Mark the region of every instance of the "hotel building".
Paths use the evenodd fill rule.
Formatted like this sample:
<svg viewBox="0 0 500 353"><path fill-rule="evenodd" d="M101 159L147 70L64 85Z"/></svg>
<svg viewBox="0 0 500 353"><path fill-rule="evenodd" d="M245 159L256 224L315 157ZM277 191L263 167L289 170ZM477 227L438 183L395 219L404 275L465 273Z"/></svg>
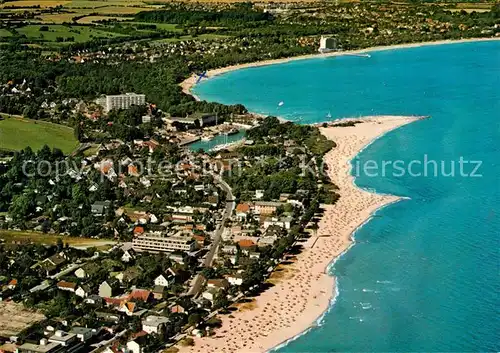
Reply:
<svg viewBox="0 0 500 353"><path fill-rule="evenodd" d="M127 93L120 95L106 95L105 100L104 106L106 113L114 109L127 109L134 105L143 105L146 103L144 94Z"/></svg>
<svg viewBox="0 0 500 353"><path fill-rule="evenodd" d="M159 232L157 233L147 233L134 237L133 242L133 249L136 251L163 252L185 251L188 252L196 250L197 247L196 242L192 237L184 236L176 236L178 235L168 236Z"/></svg>

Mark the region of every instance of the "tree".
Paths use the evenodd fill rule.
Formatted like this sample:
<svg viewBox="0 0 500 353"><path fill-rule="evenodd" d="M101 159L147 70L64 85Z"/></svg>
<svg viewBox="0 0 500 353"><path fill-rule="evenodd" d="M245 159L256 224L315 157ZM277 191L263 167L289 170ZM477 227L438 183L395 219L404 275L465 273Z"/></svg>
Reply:
<svg viewBox="0 0 500 353"><path fill-rule="evenodd" d="M194 314L190 314L188 318L188 324L191 326L197 326L201 321L201 315L197 313L192 313Z"/></svg>
<svg viewBox="0 0 500 353"><path fill-rule="evenodd" d="M225 293L224 292L220 292L216 294L215 299L214 297L213 308L216 309L222 308L224 309L228 307L230 303Z"/></svg>
<svg viewBox="0 0 500 353"><path fill-rule="evenodd" d="M82 128L80 124L77 124L74 129L74 135L76 139L80 142L82 142L84 137L84 133Z"/></svg>
<svg viewBox="0 0 500 353"><path fill-rule="evenodd" d="M64 244L62 238L58 238L56 244L58 252L62 251L64 247Z"/></svg>

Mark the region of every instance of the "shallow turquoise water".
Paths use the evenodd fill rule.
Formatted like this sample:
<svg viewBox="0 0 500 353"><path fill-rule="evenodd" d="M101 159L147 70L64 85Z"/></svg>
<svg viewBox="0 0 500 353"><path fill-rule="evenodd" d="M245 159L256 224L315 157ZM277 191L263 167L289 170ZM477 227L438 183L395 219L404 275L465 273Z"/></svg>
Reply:
<svg viewBox="0 0 500 353"><path fill-rule="evenodd" d="M334 118L377 114L432 115L431 119L408 125L379 139L356 158L362 163L372 159L377 162L401 160L408 165L412 160L423 161L425 155L439 164L443 160L448 174L453 161L456 167L455 176L434 176L432 164L428 176L394 176L389 165L384 177L370 177L364 172L355 180L358 185L381 192L407 196L411 199L385 208L355 234L357 244L331 267L331 272L338 276L339 294L335 304L326 314L320 326L313 329L277 351L282 352L389 351L500 351L500 343L500 117L500 42L479 42L374 52L371 58L347 57L309 60L237 71L204 82L196 88L196 93L205 99L229 103L242 103L252 111L278 115L306 123L324 121L329 112ZM462 177L457 169L460 157L469 161L481 161L480 177ZM473 166L464 166L464 174L471 174Z"/></svg>

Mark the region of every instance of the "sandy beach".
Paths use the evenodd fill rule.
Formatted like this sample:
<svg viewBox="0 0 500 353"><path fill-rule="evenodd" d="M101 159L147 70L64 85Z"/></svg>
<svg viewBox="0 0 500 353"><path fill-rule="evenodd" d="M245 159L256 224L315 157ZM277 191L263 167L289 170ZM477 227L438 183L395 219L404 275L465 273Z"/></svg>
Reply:
<svg viewBox="0 0 500 353"><path fill-rule="evenodd" d="M256 298L249 309L242 306L230 316L222 315L222 326L213 337L196 338L194 347L182 347L181 352L265 352L298 335L316 324L317 320L325 313L334 297L335 290L335 279L326 273L329 264L353 244L352 233L369 219L374 212L382 207L400 200L397 196L375 194L355 186L350 162L359 152L376 139L388 132L419 119L415 117L386 116L360 118L363 122L351 127L334 127L320 128L323 134L337 143L337 147L330 151L325 157L330 178L340 189L341 197L335 205L325 205L323 217L319 224L317 235L308 240L302 252L298 255L293 263L282 268L270 278L275 285Z"/></svg>
<svg viewBox="0 0 500 353"><path fill-rule="evenodd" d="M333 52L321 54L312 54L278 59L268 60L229 66L217 69L207 71L205 76L208 78L239 69L264 66L306 59L330 57L361 54L376 51L389 50L405 48L411 48L425 46L471 42L483 41L500 40L500 37L492 37L490 38L476 38L456 40L445 40L429 42L411 43L396 45L372 47L357 50ZM183 81L180 85L184 93L191 95L197 100L200 99L190 91L195 86L198 76L194 74L192 76Z"/></svg>

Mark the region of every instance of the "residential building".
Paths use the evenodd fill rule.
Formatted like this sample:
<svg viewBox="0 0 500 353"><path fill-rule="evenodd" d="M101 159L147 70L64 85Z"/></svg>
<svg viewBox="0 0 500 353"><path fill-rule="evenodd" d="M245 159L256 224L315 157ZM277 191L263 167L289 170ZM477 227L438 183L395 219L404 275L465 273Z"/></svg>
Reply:
<svg viewBox="0 0 500 353"><path fill-rule="evenodd" d="M163 316L158 316L150 315L143 319L142 322L142 329L149 334L151 333L155 333L157 334L161 332L161 331L170 320L167 318Z"/></svg>
<svg viewBox="0 0 500 353"><path fill-rule="evenodd" d="M106 95L105 100L104 109L106 113L113 109L127 109L134 105L143 105L146 103L144 94L126 93L127 94L115 95Z"/></svg>
<svg viewBox="0 0 500 353"><path fill-rule="evenodd" d="M218 288L210 288L208 289L202 293L202 297L212 302L215 298L215 297L220 291L220 289Z"/></svg>
<svg viewBox="0 0 500 353"><path fill-rule="evenodd" d="M170 311L173 313L183 313L187 311L182 305L176 304L170 307Z"/></svg>
<svg viewBox="0 0 500 353"><path fill-rule="evenodd" d="M263 225L266 229L271 226L275 225L286 229L290 229L292 220L293 220L292 217L280 217L282 218L274 217L269 217L264 220Z"/></svg>
<svg viewBox="0 0 500 353"><path fill-rule="evenodd" d="M64 264L66 263L66 259L64 253L60 253L52 256L42 261L40 265L41 268L46 271L47 275L54 272Z"/></svg>
<svg viewBox="0 0 500 353"><path fill-rule="evenodd" d="M237 253L237 249L236 245L227 245L222 248L222 252L228 254L235 254Z"/></svg>
<svg viewBox="0 0 500 353"><path fill-rule="evenodd" d="M241 203L239 204L238 204L235 210L235 214L238 220L242 221L247 219L247 217L250 212L250 205L246 203Z"/></svg>
<svg viewBox="0 0 500 353"><path fill-rule="evenodd" d="M78 268L74 273L77 278L81 278L81 279L86 277L87 275L84 269L85 268Z"/></svg>
<svg viewBox="0 0 500 353"><path fill-rule="evenodd" d="M156 279L155 277L154 283L156 286L160 286L167 287L170 285L170 281L168 280L166 275L160 274Z"/></svg>
<svg viewBox="0 0 500 353"><path fill-rule="evenodd" d="M144 335L127 342L127 348L129 353L144 353L148 343L148 339L147 335Z"/></svg>
<svg viewBox="0 0 500 353"><path fill-rule="evenodd" d="M153 291L153 295L154 299L159 300L163 299L163 298L165 291L165 287L163 286L158 285L154 287Z"/></svg>
<svg viewBox="0 0 500 353"><path fill-rule="evenodd" d="M61 290L73 292L75 292L76 288L77 288L77 284L75 283L65 281L61 281L57 283L57 288Z"/></svg>
<svg viewBox="0 0 500 353"><path fill-rule="evenodd" d="M135 257L132 250L125 250L121 258L121 261L127 263L133 260Z"/></svg>
<svg viewBox="0 0 500 353"><path fill-rule="evenodd" d="M82 297L80 298L84 298L86 297L90 294L90 290L87 286L83 285L84 286L78 286L78 287L75 292L76 295Z"/></svg>
<svg viewBox="0 0 500 353"><path fill-rule="evenodd" d="M275 213L278 208L283 204L279 202L265 201L257 201L256 203L255 201L254 209L255 213L262 215L269 215Z"/></svg>
<svg viewBox="0 0 500 353"><path fill-rule="evenodd" d="M134 237L133 242L133 247L135 251L165 252L184 251L188 252L193 251L197 248L197 243L191 237L183 236L170 236L160 233L148 233Z"/></svg>
<svg viewBox="0 0 500 353"><path fill-rule="evenodd" d="M227 280L225 279L209 279L207 282L207 288L212 288L225 289L229 288L229 284Z"/></svg>
<svg viewBox="0 0 500 353"><path fill-rule="evenodd" d="M100 216L104 215L106 211L110 208L111 204L111 202L109 201L98 201L91 205L91 210L92 214L97 215L95 216Z"/></svg>
<svg viewBox="0 0 500 353"><path fill-rule="evenodd" d="M135 315L134 314L135 310L136 312L137 307L136 303L132 302L125 301L121 302L117 310L124 313L129 316Z"/></svg>
<svg viewBox="0 0 500 353"><path fill-rule="evenodd" d="M113 290L111 286L105 281L101 283L99 287L99 296L102 298L107 298L112 297Z"/></svg>
<svg viewBox="0 0 500 353"><path fill-rule="evenodd" d="M227 281L232 285L240 285L243 283L243 279L241 275L239 274L235 274L227 277Z"/></svg>
<svg viewBox="0 0 500 353"><path fill-rule="evenodd" d="M146 302L150 301L152 297L152 293L148 290L140 289L136 289L132 290L128 297L129 300L135 301L139 301Z"/></svg>

